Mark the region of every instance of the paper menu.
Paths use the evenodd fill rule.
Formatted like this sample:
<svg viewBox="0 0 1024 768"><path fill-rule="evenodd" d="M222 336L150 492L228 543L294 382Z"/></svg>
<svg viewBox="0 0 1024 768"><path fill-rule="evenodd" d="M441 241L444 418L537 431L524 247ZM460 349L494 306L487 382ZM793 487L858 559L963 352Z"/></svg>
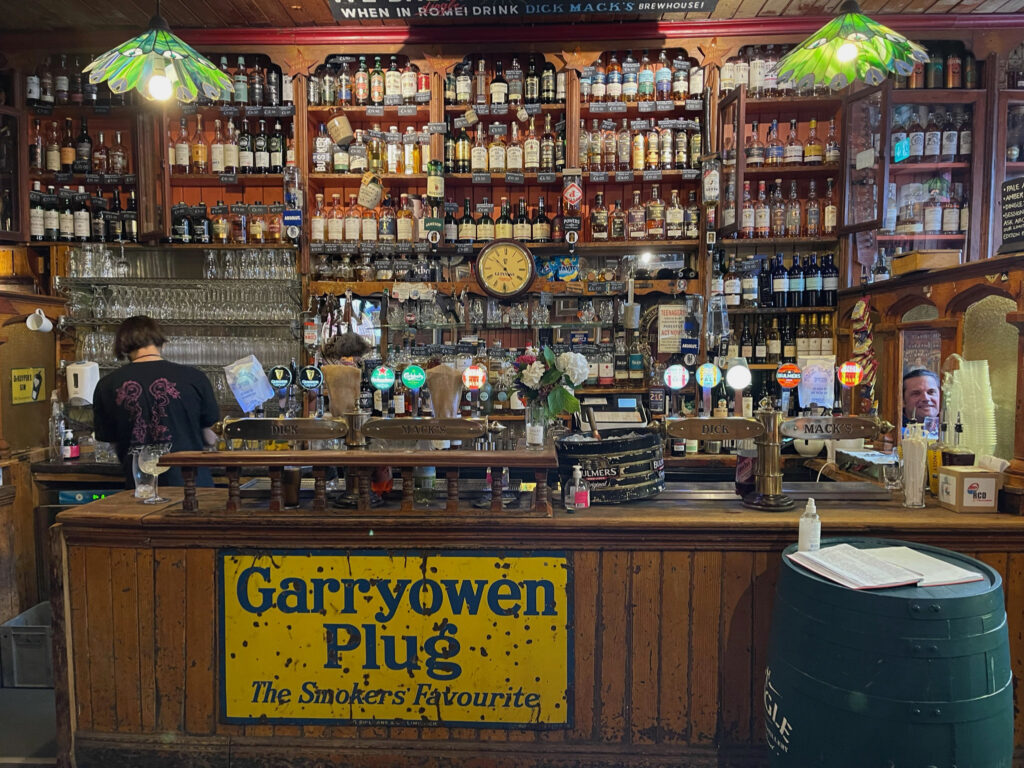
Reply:
<svg viewBox="0 0 1024 768"><path fill-rule="evenodd" d="M921 574L923 578L916 584L922 587L956 584L984 580L982 573L966 569L920 551L904 546L895 546L870 549L871 555Z"/></svg>
<svg viewBox="0 0 1024 768"><path fill-rule="evenodd" d="M838 544L820 550L789 553L788 558L817 574L851 589L878 589L899 586L937 586L947 584L964 583L983 579L982 574L976 573L907 547L888 547L869 549L859 549L848 544Z"/></svg>
<svg viewBox="0 0 1024 768"><path fill-rule="evenodd" d="M859 549L848 544L840 544L814 551L793 552L787 556L804 567L830 580L852 589L874 589L917 584L922 577L919 573L872 556L868 550Z"/></svg>

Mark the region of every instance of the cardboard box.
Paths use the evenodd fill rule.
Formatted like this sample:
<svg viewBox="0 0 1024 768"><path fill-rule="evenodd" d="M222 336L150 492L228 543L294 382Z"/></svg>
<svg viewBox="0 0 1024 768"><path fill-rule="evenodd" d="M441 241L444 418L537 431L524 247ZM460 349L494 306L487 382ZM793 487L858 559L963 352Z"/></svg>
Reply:
<svg viewBox="0 0 1024 768"><path fill-rule="evenodd" d="M1002 474L974 466L951 466L939 468L939 502L941 506L956 512L970 512L991 513L997 511L999 491L1002 484Z"/></svg>
<svg viewBox="0 0 1024 768"><path fill-rule="evenodd" d="M946 250L917 250L895 256L891 262L891 271L894 276L924 270L930 270L956 266L961 263L961 251L957 249L950 249Z"/></svg>

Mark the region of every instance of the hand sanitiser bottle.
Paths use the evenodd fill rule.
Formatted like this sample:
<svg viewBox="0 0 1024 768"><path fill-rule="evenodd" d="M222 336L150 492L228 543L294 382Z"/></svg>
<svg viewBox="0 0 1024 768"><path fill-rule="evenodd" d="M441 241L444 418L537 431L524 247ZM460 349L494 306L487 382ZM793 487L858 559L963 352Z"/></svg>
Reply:
<svg viewBox="0 0 1024 768"><path fill-rule="evenodd" d="M820 519L816 511L816 506L813 498L808 498L805 509L800 518L799 522L798 551L819 551L821 527Z"/></svg>
<svg viewBox="0 0 1024 768"><path fill-rule="evenodd" d="M589 484L582 479L582 469L581 465L574 465L573 471L572 480L567 490L565 507L570 511L590 508L590 491Z"/></svg>

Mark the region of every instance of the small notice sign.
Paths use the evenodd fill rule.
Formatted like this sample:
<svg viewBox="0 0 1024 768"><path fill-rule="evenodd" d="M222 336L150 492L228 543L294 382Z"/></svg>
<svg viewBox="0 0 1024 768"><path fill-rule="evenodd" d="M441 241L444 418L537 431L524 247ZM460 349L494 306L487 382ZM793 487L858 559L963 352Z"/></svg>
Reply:
<svg viewBox="0 0 1024 768"><path fill-rule="evenodd" d="M1003 253L1024 250L1024 177L1003 182L1001 194L1002 244L998 250Z"/></svg>
<svg viewBox="0 0 1024 768"><path fill-rule="evenodd" d="M12 404L16 405L36 403L46 390L45 383L45 368L18 368L11 371L12 378L11 382Z"/></svg>

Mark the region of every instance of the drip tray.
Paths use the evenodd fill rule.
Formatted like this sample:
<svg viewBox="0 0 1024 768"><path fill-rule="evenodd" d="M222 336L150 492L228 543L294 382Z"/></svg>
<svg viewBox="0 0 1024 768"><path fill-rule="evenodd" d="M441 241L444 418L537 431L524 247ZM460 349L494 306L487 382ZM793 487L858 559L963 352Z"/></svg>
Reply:
<svg viewBox="0 0 1024 768"><path fill-rule="evenodd" d="M892 498L890 492L871 482L840 482L829 481L820 483L812 482L783 482L782 493L796 500L803 500L813 496L816 500L860 500L887 501ZM733 482L727 483L694 483L690 484L668 483L665 491L656 496L659 502L669 500L687 501L728 500L739 502Z"/></svg>

